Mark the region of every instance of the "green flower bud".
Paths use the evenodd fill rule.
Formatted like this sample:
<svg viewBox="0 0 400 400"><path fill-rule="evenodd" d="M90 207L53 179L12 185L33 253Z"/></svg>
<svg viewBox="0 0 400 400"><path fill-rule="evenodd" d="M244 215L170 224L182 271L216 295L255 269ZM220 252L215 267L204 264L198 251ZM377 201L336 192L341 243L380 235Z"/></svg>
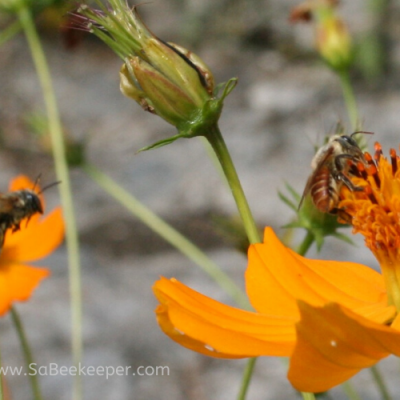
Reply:
<svg viewBox="0 0 400 400"><path fill-rule="evenodd" d="M347 28L341 19L336 16L332 10L322 10L316 13L317 17L319 14L316 30L316 41L318 50L325 61L335 70L344 70L349 68L353 60L353 55L351 39Z"/></svg>
<svg viewBox="0 0 400 400"><path fill-rule="evenodd" d="M168 45L175 49L179 53L180 53L182 57L186 57L187 62L191 64L197 71L201 81L206 90L207 90L208 94L212 95L214 91L215 85L214 78L211 72L208 67L201 58L192 52L188 50L183 47L168 41Z"/></svg>
<svg viewBox="0 0 400 400"><path fill-rule="evenodd" d="M133 57L130 61L131 66L138 83L142 89L146 96L146 101L154 107L155 113L173 125L177 126L181 123L190 119L198 107L186 93L178 86L169 80L162 74L146 62L137 57Z"/></svg>
<svg viewBox="0 0 400 400"><path fill-rule="evenodd" d="M321 56L331 68L337 71L347 70L350 66L353 60L353 49L350 35L345 24L336 13L336 9L338 2L335 0L309 0L293 9L291 14L290 21L295 22L301 21L304 22L314 21L316 33L316 46Z"/></svg>
<svg viewBox="0 0 400 400"><path fill-rule="evenodd" d="M134 77L133 71L129 71L127 64L123 64L120 70L120 89L123 94L128 97L134 100L146 111L150 112L155 113L154 106L149 103L149 99L147 99L143 90L139 89L139 85L137 81Z"/></svg>
<svg viewBox="0 0 400 400"><path fill-rule="evenodd" d="M153 35L140 19L135 8L131 9L124 0L108 0L108 7L104 6L101 11L92 9L86 5L80 7L77 13L77 25L82 29L90 30L108 45L125 61L120 71L120 88L123 94L139 103L142 108L158 115L179 129L185 124L185 131L194 118L198 124L198 116L202 114L203 109L213 97L214 83L212 73L201 59L189 51L179 46L164 42Z"/></svg>
<svg viewBox="0 0 400 400"><path fill-rule="evenodd" d="M201 107L210 96L200 77L201 75L201 71L197 70L195 65L189 62L188 58L174 48L165 43L155 38L151 38L142 49L148 58L150 65L161 73L169 80L187 94L198 107Z"/></svg>

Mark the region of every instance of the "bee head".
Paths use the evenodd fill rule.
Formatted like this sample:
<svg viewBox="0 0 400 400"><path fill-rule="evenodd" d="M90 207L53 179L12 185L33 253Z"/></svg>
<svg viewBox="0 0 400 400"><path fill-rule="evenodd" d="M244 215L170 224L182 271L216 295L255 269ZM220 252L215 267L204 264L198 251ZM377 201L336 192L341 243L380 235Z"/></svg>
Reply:
<svg viewBox="0 0 400 400"><path fill-rule="evenodd" d="M43 208L39 197L34 191L26 189L27 190L21 190L19 194L20 194L20 202L21 208L24 208L28 214L32 215L37 212L41 214L43 214Z"/></svg>
<svg viewBox="0 0 400 400"><path fill-rule="evenodd" d="M345 152L350 150L359 149L359 147L357 143L351 136L346 135L342 135L337 137L333 140L336 142L338 142L343 151Z"/></svg>

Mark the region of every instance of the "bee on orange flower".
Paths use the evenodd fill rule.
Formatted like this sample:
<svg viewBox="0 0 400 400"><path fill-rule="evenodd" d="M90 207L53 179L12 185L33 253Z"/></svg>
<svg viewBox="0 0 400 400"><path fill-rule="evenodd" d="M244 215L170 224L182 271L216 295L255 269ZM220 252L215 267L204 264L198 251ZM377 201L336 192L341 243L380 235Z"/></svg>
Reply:
<svg viewBox="0 0 400 400"><path fill-rule="evenodd" d="M8 229L12 229L12 233L19 230L21 221L26 218L30 219L34 214L38 213L43 214L43 207L39 195L46 189L59 183L58 181L44 187L39 193L35 192L35 188L38 180L37 179L33 188L34 189L26 189L0 194L0 246L2 247L4 240L5 234Z"/></svg>
<svg viewBox="0 0 400 400"><path fill-rule="evenodd" d="M358 162L366 163L363 152L353 138L354 135L358 133L373 134L370 132L363 132L359 131L349 135L335 135L330 138L328 142L318 150L313 159L311 165L313 171L306 184L299 206L300 208L305 197L309 194L316 208L320 211L326 213L338 213L337 205L339 201L339 196L340 190L343 184L347 186L351 191L362 191L363 189L354 185L348 176L352 173L352 167L355 167Z"/></svg>

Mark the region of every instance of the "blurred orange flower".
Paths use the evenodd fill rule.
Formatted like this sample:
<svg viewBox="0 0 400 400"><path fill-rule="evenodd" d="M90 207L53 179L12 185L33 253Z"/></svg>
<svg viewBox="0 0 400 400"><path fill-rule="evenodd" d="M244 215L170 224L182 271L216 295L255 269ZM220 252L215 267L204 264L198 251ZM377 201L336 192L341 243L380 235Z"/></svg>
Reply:
<svg viewBox="0 0 400 400"><path fill-rule="evenodd" d="M306 259L283 245L269 227L265 229L264 243L250 246L248 254L249 261L245 277L247 293L255 312L244 311L224 305L196 292L175 280L163 278L155 283L154 292L161 304L157 307L156 312L160 327L171 338L183 346L209 356L225 358L238 358L256 356L290 356L288 378L295 388L303 392L323 392L347 380L362 369L371 366L390 354L400 356L400 223L398 218L400 211L400 160L393 149L389 160L383 157L381 149L377 143L375 158L366 153L367 166L359 165L359 177L353 178L356 185L364 187L364 191L351 192L345 188L341 191L342 201L340 206L352 220L354 230L364 235L368 246L381 264L382 275L366 266L350 262L327 261Z"/></svg>
<svg viewBox="0 0 400 400"><path fill-rule="evenodd" d="M64 223L60 206L52 211L49 215L43 218L37 213L30 218L29 223L22 222L20 231L14 232L7 231L3 247L0 254L0 316L5 314L10 308L14 301L25 301L29 299L33 291L38 285L41 280L49 275L49 270L45 268L33 267L25 264L38 260L47 256L61 244L64 236ZM9 190L14 191L24 189L33 189L34 183L25 176L19 176L11 182ZM40 197L43 205L43 199L41 195Z"/></svg>

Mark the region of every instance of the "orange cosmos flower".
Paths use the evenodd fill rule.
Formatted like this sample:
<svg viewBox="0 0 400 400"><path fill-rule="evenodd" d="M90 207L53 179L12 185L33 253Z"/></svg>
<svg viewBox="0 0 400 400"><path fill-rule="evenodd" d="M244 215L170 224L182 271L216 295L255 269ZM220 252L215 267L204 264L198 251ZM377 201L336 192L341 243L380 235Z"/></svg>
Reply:
<svg viewBox="0 0 400 400"><path fill-rule="evenodd" d="M43 219L39 214L32 215L28 223L22 222L19 231L15 232L8 231L6 235L3 247L0 254L0 316L5 314L10 308L14 301L25 301L29 299L33 291L37 286L41 280L49 275L49 271L44 268L32 267L25 264L27 263L38 260L50 254L62 242L64 235L64 224L60 206ZM11 182L9 190L14 191L24 189L33 189L34 183L24 176L19 176ZM42 204L44 199L40 195Z"/></svg>
<svg viewBox="0 0 400 400"><path fill-rule="evenodd" d="M400 319L399 315L400 283L400 160L392 149L390 161L383 157L378 144L375 159L366 154L369 166L359 166L361 176L353 179L356 185L364 187L364 192L351 192L343 187L340 207L351 217L354 231L364 234L367 245L373 252L381 265L382 275L364 265L348 262L313 260L307 259L284 247L269 227L265 229L264 243L250 246L248 254L249 261L245 277L247 293L255 312L244 311L224 305L198 293L175 280L163 278L155 283L154 291L161 304L157 307L156 312L161 329L176 342L190 349L212 357L233 358L268 355L290 357L288 378L295 388L304 392L322 392L347 380L362 369L371 366L390 354L400 356Z"/></svg>

